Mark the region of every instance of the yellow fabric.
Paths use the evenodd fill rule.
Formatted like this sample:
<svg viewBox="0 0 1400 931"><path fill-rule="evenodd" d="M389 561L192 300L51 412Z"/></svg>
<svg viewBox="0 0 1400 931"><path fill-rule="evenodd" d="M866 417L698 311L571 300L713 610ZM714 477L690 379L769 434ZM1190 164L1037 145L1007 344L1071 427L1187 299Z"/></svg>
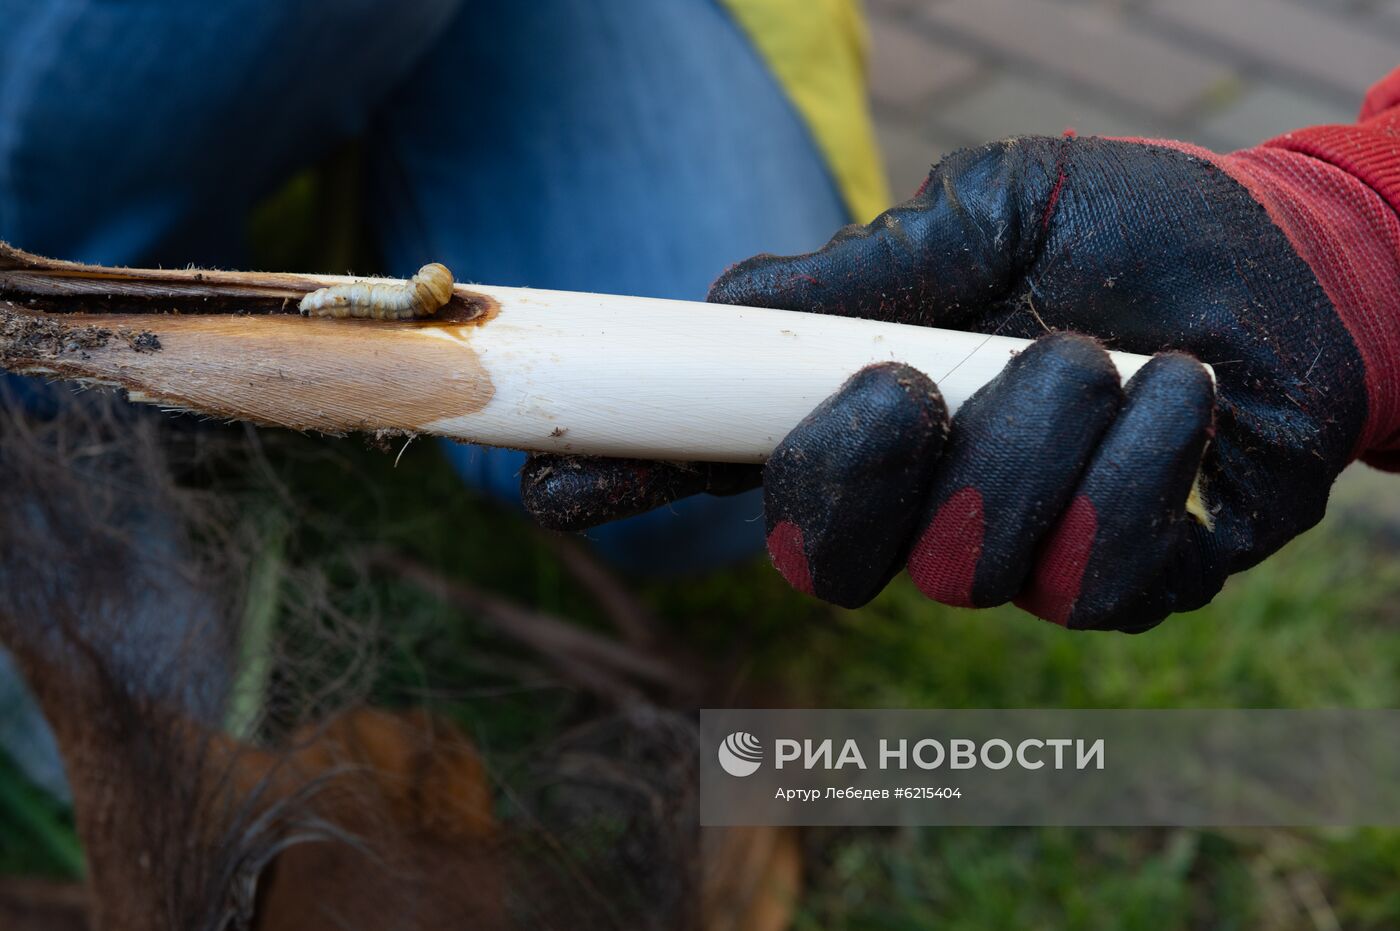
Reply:
<svg viewBox="0 0 1400 931"><path fill-rule="evenodd" d="M859 0L722 0L762 55L810 129L855 220L866 223L890 204L890 194L876 143L866 96L866 60L868 39Z"/></svg>

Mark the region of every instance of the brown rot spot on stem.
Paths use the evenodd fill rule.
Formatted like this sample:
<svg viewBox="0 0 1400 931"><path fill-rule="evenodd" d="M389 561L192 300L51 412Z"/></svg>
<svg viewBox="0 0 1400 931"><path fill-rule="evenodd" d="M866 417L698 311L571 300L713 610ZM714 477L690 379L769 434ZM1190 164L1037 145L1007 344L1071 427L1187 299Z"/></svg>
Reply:
<svg viewBox="0 0 1400 931"><path fill-rule="evenodd" d="M286 316L238 317L223 315L53 315L0 303L0 368L23 374L44 374L125 388L132 400L263 424L336 434L380 430L421 432L432 424L479 411L495 393L489 373L461 331L471 326L441 326L435 332L412 324Z"/></svg>
<svg viewBox="0 0 1400 931"><path fill-rule="evenodd" d="M418 325L430 325L446 323L468 323L476 325L483 325L496 317L500 311L500 303L488 295L458 288L454 293L450 301L431 319L413 321Z"/></svg>

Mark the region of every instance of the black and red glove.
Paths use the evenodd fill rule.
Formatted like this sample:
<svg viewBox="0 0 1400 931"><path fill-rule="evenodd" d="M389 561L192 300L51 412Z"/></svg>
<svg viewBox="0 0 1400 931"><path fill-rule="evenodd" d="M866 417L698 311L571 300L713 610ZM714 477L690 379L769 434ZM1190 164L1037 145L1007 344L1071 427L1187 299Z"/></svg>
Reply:
<svg viewBox="0 0 1400 931"><path fill-rule="evenodd" d="M890 363L860 372L786 437L762 471L769 549L780 572L796 587L844 607L866 603L904 566L927 596L950 605L985 607L1010 601L1069 628L1148 629L1170 613L1207 604L1230 574L1254 565L1321 519L1333 479L1355 457L1390 464L1400 419L1400 70L1375 89L1357 125L1312 128L1224 157L1181 143L1090 138L1018 138L958 153L935 167L921 193L868 226L845 229L818 253L790 258L757 256L728 271L713 287L710 300L1039 338L949 421L931 375ZM733 468L537 458L523 473L525 503L545 525L574 529L658 504L680 494L741 488L746 472ZM1122 386L1104 347L1158 356ZM1197 359L1214 366L1215 384Z"/></svg>

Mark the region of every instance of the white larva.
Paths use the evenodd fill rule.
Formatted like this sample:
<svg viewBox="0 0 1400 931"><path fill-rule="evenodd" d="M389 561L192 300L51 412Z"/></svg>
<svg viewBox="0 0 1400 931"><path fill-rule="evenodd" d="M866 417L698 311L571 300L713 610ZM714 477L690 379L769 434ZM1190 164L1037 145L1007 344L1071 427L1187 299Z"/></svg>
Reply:
<svg viewBox="0 0 1400 931"><path fill-rule="evenodd" d="M433 315L451 299L454 280L450 269L439 263L431 263L424 266L407 282L371 281L331 286L311 292L300 301L299 310L302 315L341 318L366 318L382 320L401 320Z"/></svg>

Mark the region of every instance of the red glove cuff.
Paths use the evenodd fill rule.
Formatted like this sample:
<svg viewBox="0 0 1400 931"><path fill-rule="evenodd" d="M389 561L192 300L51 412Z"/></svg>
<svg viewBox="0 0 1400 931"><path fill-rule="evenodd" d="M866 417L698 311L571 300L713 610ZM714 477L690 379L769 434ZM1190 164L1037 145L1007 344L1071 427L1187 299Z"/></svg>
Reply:
<svg viewBox="0 0 1400 931"><path fill-rule="evenodd" d="M1398 68L1369 92L1359 124L1315 127L1285 134L1258 147L1222 156L1190 144L1140 139L1131 141L1171 146L1219 166L1247 188L1306 261L1348 329L1363 360L1368 396L1368 422L1352 454L1375 466L1400 472L1400 72Z"/></svg>
<svg viewBox="0 0 1400 931"><path fill-rule="evenodd" d="M1365 364L1370 406L1367 428L1356 451L1369 464L1400 471L1400 69L1396 69L1369 92L1358 124L1313 127L1285 134L1255 149L1225 159L1259 197L1259 181L1278 189L1272 203L1260 197L1316 275L1355 339Z"/></svg>

